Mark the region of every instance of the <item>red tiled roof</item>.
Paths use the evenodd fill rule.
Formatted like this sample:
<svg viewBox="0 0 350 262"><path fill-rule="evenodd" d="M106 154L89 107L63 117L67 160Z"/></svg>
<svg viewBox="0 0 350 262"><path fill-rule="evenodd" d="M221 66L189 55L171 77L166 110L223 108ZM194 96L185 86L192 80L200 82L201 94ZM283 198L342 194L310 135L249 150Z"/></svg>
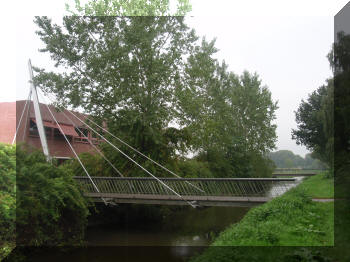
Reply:
<svg viewBox="0 0 350 262"><path fill-rule="evenodd" d="M0 142L5 143L11 143L15 134L23 109L26 103L26 99L14 102L0 102ZM84 125L67 111L69 110L65 110L62 112L58 112L54 106L48 106L59 124L63 124L63 130L67 135L71 135L78 136L73 127L72 126L72 122L76 126L82 126ZM57 127L55 122L45 104L40 103L40 109L43 121L46 126ZM34 102L30 101L30 109L29 113L28 118L35 119L35 115L34 110L33 103ZM84 121L86 118L88 116L77 112L74 112L75 115ZM24 123L27 119L26 113L24 113L21 125L23 128ZM71 120L67 119L67 115Z"/></svg>
<svg viewBox="0 0 350 262"><path fill-rule="evenodd" d="M49 107L54 116L58 122L58 123L68 125L72 125L72 123L73 122L75 126L82 126L82 123L69 113L68 110L63 110L63 112L58 112L54 106L50 105L49 106ZM40 103L40 109L43 121L49 121L55 123L55 122L46 106L48 105ZM19 113L19 115L17 112L17 117L19 122L19 118L22 111L25 105L26 101L27 100L19 100L21 101L16 101L16 111L21 113ZM29 117L31 118L35 118L34 108L33 107L33 103L31 100L30 105L30 110ZM75 115L84 121L86 117L86 115L76 112L74 112ZM67 117L65 116L67 116L73 121L71 122Z"/></svg>

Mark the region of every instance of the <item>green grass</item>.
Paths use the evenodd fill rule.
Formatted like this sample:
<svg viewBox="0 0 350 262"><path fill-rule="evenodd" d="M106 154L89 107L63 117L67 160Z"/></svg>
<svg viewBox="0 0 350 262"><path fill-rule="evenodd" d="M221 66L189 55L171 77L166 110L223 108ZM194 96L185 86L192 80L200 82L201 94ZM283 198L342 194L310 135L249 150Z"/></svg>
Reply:
<svg viewBox="0 0 350 262"><path fill-rule="evenodd" d="M330 246L334 244L333 229L333 219L334 202L322 203L312 202L310 198L307 196L302 188L298 188L292 190L281 197L273 200L263 205L254 208L250 210L241 222L233 225L222 233L214 242L212 246L277 246L321 246L325 245Z"/></svg>
<svg viewBox="0 0 350 262"><path fill-rule="evenodd" d="M303 182L299 187L303 189L307 195L311 197L312 198L334 198L334 182L333 178L328 178L326 177L326 173L322 173L320 174L305 178Z"/></svg>
<svg viewBox="0 0 350 262"><path fill-rule="evenodd" d="M252 208L240 222L232 225L219 235L219 236L203 254L192 259L191 262L228 261L287 261L291 257L311 257L318 254L317 247L334 246L334 202L327 202L323 203L311 201L311 197L333 197L333 183L321 174L306 179L297 187L263 205ZM292 246L312 246L316 248L304 250L295 250L286 248ZM256 246L264 247L252 252L248 249L252 246ZM284 248L276 249L268 249L273 246L279 246ZM224 248L229 245L231 248Z"/></svg>

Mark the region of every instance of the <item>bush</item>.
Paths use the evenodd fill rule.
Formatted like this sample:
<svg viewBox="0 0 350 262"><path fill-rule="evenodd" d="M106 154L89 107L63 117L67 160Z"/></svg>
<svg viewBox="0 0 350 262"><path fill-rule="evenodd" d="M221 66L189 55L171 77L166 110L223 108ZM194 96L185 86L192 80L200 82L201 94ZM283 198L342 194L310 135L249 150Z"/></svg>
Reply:
<svg viewBox="0 0 350 262"><path fill-rule="evenodd" d="M30 153L21 147L17 147L16 157L17 159L17 210L17 245L33 246L54 245L76 245L81 243L84 237L84 231L87 224L88 209L86 200L82 195L73 179L73 175L71 171L63 166L57 167L46 161L45 157L42 153L37 151Z"/></svg>
<svg viewBox="0 0 350 262"><path fill-rule="evenodd" d="M16 147L10 145L0 144L0 259L5 256L13 249L8 246L12 246L15 241L15 234L16 202L16 192L15 188L16 178L16 160L15 155L16 151Z"/></svg>
<svg viewBox="0 0 350 262"><path fill-rule="evenodd" d="M273 253L267 246L330 246L334 244L333 213L333 203L314 203L306 194L302 187L299 186L288 191L282 196L276 198L262 205L250 209L243 219L239 222L232 225L219 235L208 249L202 254L191 259L192 262L225 261L305 261L303 260L290 260L296 258L305 258L299 254L289 253L285 254L285 250L275 248ZM251 246L263 246L265 248L256 249L260 252L250 252ZM309 257L319 257L317 253L311 252ZM316 261L329 261L325 259ZM226 246L230 246L230 248L222 248ZM243 246L250 246L246 248Z"/></svg>
<svg viewBox="0 0 350 262"><path fill-rule="evenodd" d="M185 177L190 178L201 178L211 177L213 176L209 169L208 164L207 162L202 162L195 160L185 160L181 161L181 159L178 163L178 171L179 169L178 175L185 178Z"/></svg>
<svg viewBox="0 0 350 262"><path fill-rule="evenodd" d="M86 153L82 153L78 156L91 176L111 176L109 175L110 173L109 166L107 163L100 155L88 153L84 152ZM64 166L71 170L71 172L75 174L77 176L86 176L86 174L82 167L77 159L74 159L64 163Z"/></svg>

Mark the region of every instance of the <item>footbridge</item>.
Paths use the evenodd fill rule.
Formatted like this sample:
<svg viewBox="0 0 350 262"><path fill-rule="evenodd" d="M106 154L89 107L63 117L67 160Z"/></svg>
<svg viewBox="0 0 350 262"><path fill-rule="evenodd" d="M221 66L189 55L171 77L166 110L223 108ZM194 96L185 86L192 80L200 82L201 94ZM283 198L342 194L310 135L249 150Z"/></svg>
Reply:
<svg viewBox="0 0 350 262"><path fill-rule="evenodd" d="M71 123L70 127L75 132L67 131L67 126L59 121L48 105L50 103L45 103L49 119L47 119L63 137L76 159L83 169L86 176L74 178L81 186L82 191L85 196L97 202L101 201L105 204L128 203L173 205L183 205L187 204L193 207L202 206L249 206L263 203L278 195L282 194L295 185L297 180L293 178L183 178L143 153L104 127L94 121L91 117L83 118L75 112L64 108L61 116ZM89 144L111 167L119 177L97 177L91 176L71 143L74 133ZM50 95L36 87L33 81L33 72L30 60L28 62L31 87L28 98L21 114L13 141L15 141L26 107L29 113L30 102L32 95L35 114L36 127L38 131L43 151L48 161L51 161L50 151L47 143L45 127L41 114L38 94L42 96L43 100L49 99L51 104L55 104L55 99L50 99ZM105 156L103 151L92 141L92 134L107 147L125 158L128 162L141 169L147 177L125 177L122 171L117 169L113 163ZM158 177L135 160L136 155L148 161L162 170L162 177L166 171L171 178ZM125 146L132 154L123 151ZM91 135L85 135L87 130Z"/></svg>
<svg viewBox="0 0 350 262"><path fill-rule="evenodd" d="M282 194L297 184L296 178L158 178L165 184L177 192L180 196L176 195L162 184L158 181L151 178L145 177L92 177L93 181L99 189L98 193L89 179L85 177L75 177L75 179L82 187L85 196L96 202L106 201L110 203L118 204L123 203L148 204L173 205L187 205L189 201L191 205L200 206L252 206L264 203L277 196Z"/></svg>

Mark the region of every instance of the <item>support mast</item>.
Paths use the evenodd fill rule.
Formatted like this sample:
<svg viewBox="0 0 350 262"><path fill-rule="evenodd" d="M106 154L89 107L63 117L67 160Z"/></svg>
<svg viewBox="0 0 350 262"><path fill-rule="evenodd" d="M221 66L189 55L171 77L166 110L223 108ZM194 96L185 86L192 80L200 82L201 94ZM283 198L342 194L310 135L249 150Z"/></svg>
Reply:
<svg viewBox="0 0 350 262"><path fill-rule="evenodd" d="M28 62L28 63L30 78L30 82L31 92L33 96L33 101L36 123L38 130L43 152L48 160L52 159L50 157L49 150L46 137L46 133L45 132L41 114L40 109L38 96L36 87L33 82L33 72L30 58Z"/></svg>

